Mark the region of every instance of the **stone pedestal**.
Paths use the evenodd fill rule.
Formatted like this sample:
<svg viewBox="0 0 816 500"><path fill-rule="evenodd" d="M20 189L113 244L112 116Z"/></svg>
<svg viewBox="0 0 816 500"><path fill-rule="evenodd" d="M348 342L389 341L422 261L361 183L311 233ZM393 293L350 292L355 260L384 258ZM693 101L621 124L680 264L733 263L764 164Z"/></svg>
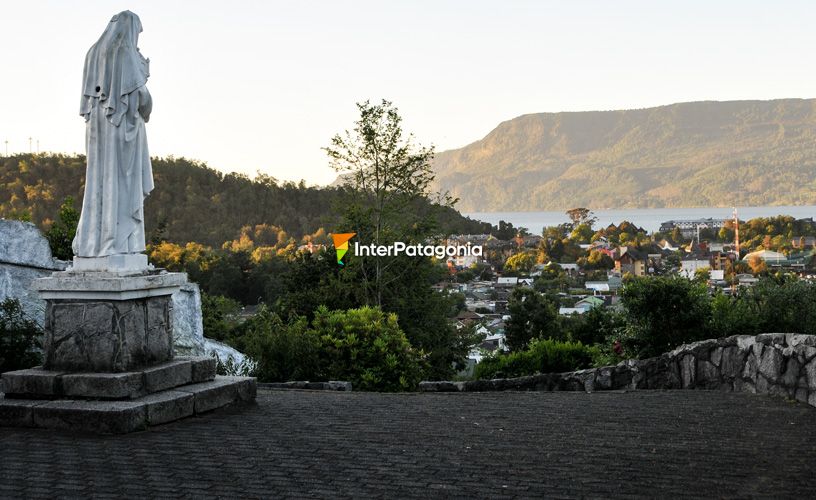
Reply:
<svg viewBox="0 0 816 500"><path fill-rule="evenodd" d="M49 370L107 372L125 371L172 359L173 340L172 331L172 304L171 295L187 282L184 273L169 273L152 270L136 273L126 272L79 272L71 270L36 280L32 286L46 302L44 352L45 356L44 367Z"/></svg>
<svg viewBox="0 0 816 500"><path fill-rule="evenodd" d="M124 255L93 259L75 259L72 269L33 281L32 287L46 303L44 366L2 374L0 387L0 426L29 426L104 433L130 432L214 409L232 403L255 400L256 379L247 377L217 377L215 358L173 358L172 294L187 282L185 274L160 271L148 266L143 255Z"/></svg>

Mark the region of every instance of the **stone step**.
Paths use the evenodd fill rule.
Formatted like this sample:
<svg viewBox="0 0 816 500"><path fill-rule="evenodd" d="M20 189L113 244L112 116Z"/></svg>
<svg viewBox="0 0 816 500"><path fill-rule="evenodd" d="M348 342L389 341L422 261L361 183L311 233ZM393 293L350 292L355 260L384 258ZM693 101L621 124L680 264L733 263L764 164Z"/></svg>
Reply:
<svg viewBox="0 0 816 500"><path fill-rule="evenodd" d="M216 375L216 360L211 357L188 357L162 363L136 371L116 373L74 373L46 370L40 367L24 370L2 373L2 390L8 398L39 399L85 399L108 400L130 400L176 387L213 380Z"/></svg>
<svg viewBox="0 0 816 500"><path fill-rule="evenodd" d="M248 377L227 377L217 376L212 380L165 390L127 401L97 401L64 399L51 401L39 399L20 399L0 398L0 427L32 427L107 434L117 434L143 430L150 426L162 424L210 411L231 404L254 401L256 394L256 379Z"/></svg>

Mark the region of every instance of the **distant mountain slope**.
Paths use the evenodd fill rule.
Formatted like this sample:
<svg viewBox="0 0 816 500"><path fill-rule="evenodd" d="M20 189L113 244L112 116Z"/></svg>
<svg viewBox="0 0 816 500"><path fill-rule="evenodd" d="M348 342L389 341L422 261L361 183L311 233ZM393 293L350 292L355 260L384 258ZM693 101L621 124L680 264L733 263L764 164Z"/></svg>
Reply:
<svg viewBox="0 0 816 500"><path fill-rule="evenodd" d="M816 99L784 99L768 101L691 102L637 110L527 114L502 123L483 139L457 150L438 153L434 162L438 185L462 199L456 208L463 211L559 210L579 206L600 208L816 204Z"/></svg>

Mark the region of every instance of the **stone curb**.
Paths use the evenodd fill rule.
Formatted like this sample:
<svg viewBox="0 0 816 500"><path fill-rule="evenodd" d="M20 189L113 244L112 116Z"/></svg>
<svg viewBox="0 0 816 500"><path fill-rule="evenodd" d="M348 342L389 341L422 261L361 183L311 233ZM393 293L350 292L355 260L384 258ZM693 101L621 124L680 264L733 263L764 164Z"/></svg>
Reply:
<svg viewBox="0 0 816 500"><path fill-rule="evenodd" d="M352 391L352 383L345 381L311 382L307 381L291 381L293 382L273 383L257 383L258 388L270 390L313 390L336 391Z"/></svg>

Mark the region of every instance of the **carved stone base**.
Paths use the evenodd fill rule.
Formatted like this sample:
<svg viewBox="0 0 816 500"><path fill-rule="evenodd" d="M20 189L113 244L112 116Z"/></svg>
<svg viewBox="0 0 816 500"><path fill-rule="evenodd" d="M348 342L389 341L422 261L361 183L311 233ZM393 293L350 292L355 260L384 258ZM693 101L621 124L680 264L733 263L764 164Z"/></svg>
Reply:
<svg viewBox="0 0 816 500"><path fill-rule="evenodd" d="M170 295L140 299L117 301L73 300L47 300L44 347L45 354L44 367L49 370L109 372L119 372L172 359L172 301Z"/></svg>
<svg viewBox="0 0 816 500"><path fill-rule="evenodd" d="M35 280L33 286L46 301L44 352L44 366L48 371L121 372L171 360L173 355L172 294L187 282L184 273L148 272L143 273L69 272L54 273L51 277Z"/></svg>

